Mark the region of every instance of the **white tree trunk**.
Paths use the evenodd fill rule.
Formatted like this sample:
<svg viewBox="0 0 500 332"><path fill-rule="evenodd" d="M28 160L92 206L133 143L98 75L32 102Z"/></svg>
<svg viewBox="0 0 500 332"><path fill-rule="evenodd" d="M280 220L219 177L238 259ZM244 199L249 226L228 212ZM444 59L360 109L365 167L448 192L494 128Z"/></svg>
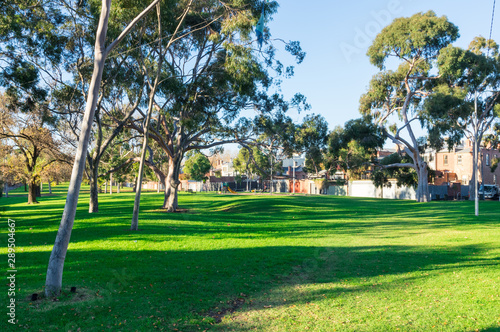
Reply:
<svg viewBox="0 0 500 332"><path fill-rule="evenodd" d="M103 0L99 24L96 36L95 50L94 69L92 79L90 84L78 147L76 154L69 187L65 206L62 218L48 265L45 288L45 295L49 297L57 295L61 292L64 262L69 242L74 221L81 184L85 166L86 156L94 114L99 92L106 56L105 41L111 4L111 0Z"/></svg>
<svg viewBox="0 0 500 332"><path fill-rule="evenodd" d="M179 178L180 164L180 160L182 160L182 157L177 157L173 159L169 159L168 172L165 182L165 195L163 208L170 212L175 212L178 207L178 187L180 183Z"/></svg>
<svg viewBox="0 0 500 332"><path fill-rule="evenodd" d="M420 160L419 161L419 166L417 171L418 173L418 183L416 193L416 198L417 202L429 202L429 198L428 177L428 172L426 163Z"/></svg>
<svg viewBox="0 0 500 332"><path fill-rule="evenodd" d="M62 278L65 258L75 217L78 199L85 166L88 145L103 72L106 58L110 51L130 32L137 22L149 12L160 0L155 0L129 24L119 36L107 49L105 46L105 41L107 32L109 15L111 7L111 0L102 0L101 12L97 30L94 55L94 68L92 78L89 87L84 116L82 122L81 132L74 163L65 206L53 249L50 257L47 271L45 293L46 296L54 296L60 293L62 286Z"/></svg>

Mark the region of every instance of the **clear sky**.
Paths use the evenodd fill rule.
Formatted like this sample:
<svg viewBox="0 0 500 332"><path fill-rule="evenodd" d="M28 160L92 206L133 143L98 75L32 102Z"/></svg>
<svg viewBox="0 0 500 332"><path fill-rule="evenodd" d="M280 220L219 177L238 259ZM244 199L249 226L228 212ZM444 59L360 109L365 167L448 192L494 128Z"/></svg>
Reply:
<svg viewBox="0 0 500 332"><path fill-rule="evenodd" d="M371 77L379 70L370 64L366 53L368 48L376 35L395 18L411 16L416 13L432 10L439 16L444 15L459 28L461 37L455 42L455 46L466 47L475 36L481 35L487 38L489 36L493 4L493 0L458 1L430 0L380 0L375 1L295 0L279 1L280 7L277 14L273 16L273 20L267 24L273 37L287 40L298 40L307 55L303 63L295 67L295 76L283 82L282 88L284 95L290 97L297 91L305 95L312 108L309 112L324 115L331 129L338 125L342 125L348 120L360 117L358 106L360 96L365 92ZM492 38L500 43L500 1L496 6ZM296 122L300 122L304 113L300 115L292 112L291 116Z"/></svg>

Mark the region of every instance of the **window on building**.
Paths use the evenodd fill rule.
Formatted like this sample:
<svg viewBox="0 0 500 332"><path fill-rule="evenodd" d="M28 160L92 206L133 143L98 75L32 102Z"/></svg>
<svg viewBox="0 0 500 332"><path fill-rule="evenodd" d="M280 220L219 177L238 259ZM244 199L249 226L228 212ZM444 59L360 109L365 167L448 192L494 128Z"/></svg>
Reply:
<svg viewBox="0 0 500 332"><path fill-rule="evenodd" d="M490 156L489 154L485 154L485 162L486 166L490 166Z"/></svg>
<svg viewBox="0 0 500 332"><path fill-rule="evenodd" d="M444 162L443 160L444 165L448 165L448 155L444 155Z"/></svg>
<svg viewBox="0 0 500 332"><path fill-rule="evenodd" d="M457 163L458 165L462 165L462 155L458 155L457 158Z"/></svg>

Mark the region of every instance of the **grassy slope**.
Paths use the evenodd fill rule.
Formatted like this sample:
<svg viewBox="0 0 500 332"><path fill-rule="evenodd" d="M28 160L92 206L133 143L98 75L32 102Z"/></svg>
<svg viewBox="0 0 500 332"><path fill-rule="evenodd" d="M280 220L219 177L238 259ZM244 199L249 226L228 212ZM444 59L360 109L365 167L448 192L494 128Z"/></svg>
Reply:
<svg viewBox="0 0 500 332"><path fill-rule="evenodd" d="M133 200L132 193L100 195L100 214L88 214L88 193L82 196L66 262L63 282L67 294L70 286L78 287L78 295L66 294L58 301L29 301L29 295L42 290L48 260L64 204L64 188L58 187L59 195L41 198L41 204L28 206L25 197L1 198L0 252L5 256L7 239L6 217L16 220L18 326L31 330L131 330L147 331L153 329L191 331L243 331L253 329L260 331L347 330L365 331L426 330L436 329L446 331L500 330L500 202L481 202L481 217L475 219L471 202L436 202L421 204L412 202L338 197L239 196L208 194L181 194L180 203L189 213L168 214L156 209L162 202L161 194L147 193L143 195L139 232L129 231ZM214 313L240 303L245 300L244 304L215 324ZM0 323L0 329L7 325L5 316Z"/></svg>

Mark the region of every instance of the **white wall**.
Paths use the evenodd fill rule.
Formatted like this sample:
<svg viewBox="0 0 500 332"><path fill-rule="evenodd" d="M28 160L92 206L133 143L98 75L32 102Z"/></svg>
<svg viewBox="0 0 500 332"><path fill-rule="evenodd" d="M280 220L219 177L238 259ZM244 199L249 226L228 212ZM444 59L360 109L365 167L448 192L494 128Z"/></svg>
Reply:
<svg viewBox="0 0 500 332"><path fill-rule="evenodd" d="M382 198L391 199L401 199L416 200L416 194L415 190L411 187L404 187L398 188L396 185L396 181L391 181L391 188L376 188L373 184L371 180L359 180L355 181L351 181L349 184L349 196L358 197L365 197Z"/></svg>

